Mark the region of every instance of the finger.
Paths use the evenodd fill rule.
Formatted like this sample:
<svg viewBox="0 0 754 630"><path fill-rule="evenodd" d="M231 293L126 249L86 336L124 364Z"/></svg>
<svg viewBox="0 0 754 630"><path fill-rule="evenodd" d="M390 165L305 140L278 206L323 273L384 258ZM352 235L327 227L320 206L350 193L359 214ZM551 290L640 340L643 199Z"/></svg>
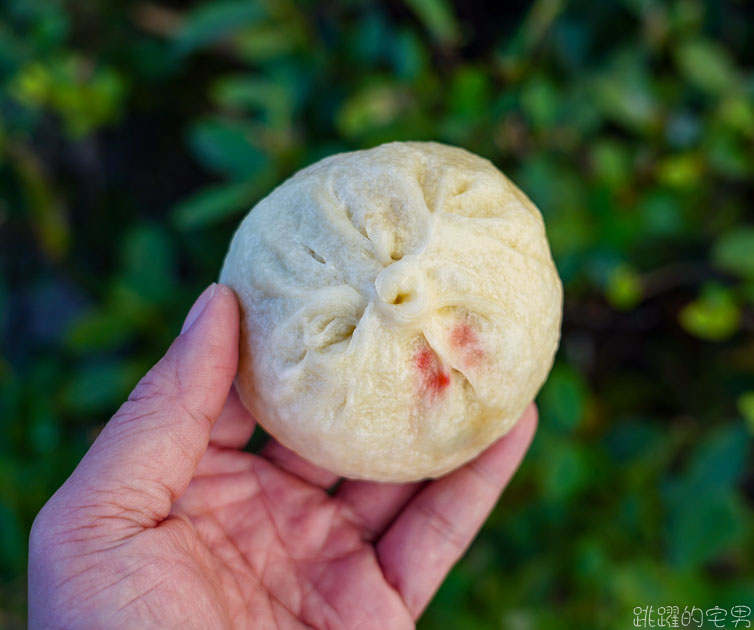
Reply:
<svg viewBox="0 0 754 630"><path fill-rule="evenodd" d="M127 401L104 428L69 480L61 490L68 506L84 506L91 518L108 517L108 522L146 527L157 524L167 516L173 503L185 490L207 446L212 425L223 409L237 367L239 318L237 302L231 290L221 285L212 285L200 297L190 311L181 334L173 343L166 354L140 381Z"/></svg>
<svg viewBox="0 0 754 630"><path fill-rule="evenodd" d="M378 543L377 553L386 578L401 595L414 618L418 618L447 573L464 552L479 529L522 460L536 430L537 418L536 408L532 405L526 411L515 427L478 457L454 472L429 484L412 500Z"/></svg>
<svg viewBox="0 0 754 630"><path fill-rule="evenodd" d="M255 427L255 421L241 401L235 387L231 388L222 411L212 428L209 439L211 444L217 447L239 449L244 447L250 439Z"/></svg>
<svg viewBox="0 0 754 630"><path fill-rule="evenodd" d="M342 512L360 531L363 540L370 541L377 539L405 505L419 490L425 484L421 482L400 484L388 483L379 483L354 480L344 480L334 495L336 500L340 503Z"/></svg>
<svg viewBox="0 0 754 630"><path fill-rule="evenodd" d="M271 436L259 454L259 455L286 471L295 475L308 483L324 489L330 488L339 478L339 476L306 460L281 444Z"/></svg>

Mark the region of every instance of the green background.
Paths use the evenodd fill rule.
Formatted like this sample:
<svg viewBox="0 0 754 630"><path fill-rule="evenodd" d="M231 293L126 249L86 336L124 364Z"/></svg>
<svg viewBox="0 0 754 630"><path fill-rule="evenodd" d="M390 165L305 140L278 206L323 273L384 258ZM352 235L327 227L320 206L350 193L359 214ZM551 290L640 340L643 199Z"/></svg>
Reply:
<svg viewBox="0 0 754 630"><path fill-rule="evenodd" d="M530 454L479 538L443 586L419 625L423 629L631 628L635 605L754 606L754 472L751 461L754 426L754 15L750 1L640 0L499 2L433 0L341 1L4 0L0 5L0 596L0 627L23 627L27 535L34 514L75 465L98 430L149 366L165 351L197 293L217 276L232 230L249 207L295 170L331 153L398 139L433 139L468 148L494 161L540 206L566 291L562 342L555 367L539 398L542 422Z"/></svg>

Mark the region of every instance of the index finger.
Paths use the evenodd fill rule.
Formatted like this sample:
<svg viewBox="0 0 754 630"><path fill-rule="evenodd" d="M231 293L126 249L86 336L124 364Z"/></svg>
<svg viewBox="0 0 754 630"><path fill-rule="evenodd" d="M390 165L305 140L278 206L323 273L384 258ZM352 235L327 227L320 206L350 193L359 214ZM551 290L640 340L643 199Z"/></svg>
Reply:
<svg viewBox="0 0 754 630"><path fill-rule="evenodd" d="M533 438L537 424L537 409L532 403L510 432L476 458L459 469L429 484L404 509L376 546L379 561L387 580L401 595L407 607L415 619L420 615L448 572L465 551L496 503L502 490L509 482L522 460Z"/></svg>

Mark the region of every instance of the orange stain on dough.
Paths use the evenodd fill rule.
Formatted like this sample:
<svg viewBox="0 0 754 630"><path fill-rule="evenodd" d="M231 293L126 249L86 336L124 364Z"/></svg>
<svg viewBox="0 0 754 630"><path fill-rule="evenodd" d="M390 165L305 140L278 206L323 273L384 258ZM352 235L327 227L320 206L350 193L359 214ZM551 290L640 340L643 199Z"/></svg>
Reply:
<svg viewBox="0 0 754 630"><path fill-rule="evenodd" d="M464 364L471 367L478 364L484 356L484 352L480 346L478 338L474 330L468 323L460 322L451 329L450 336L451 345L460 351Z"/></svg>
<svg viewBox="0 0 754 630"><path fill-rule="evenodd" d="M444 372L437 356L429 347L423 346L417 352L414 358L415 365L421 375L423 391L433 396L438 394L450 384L450 378L448 374Z"/></svg>

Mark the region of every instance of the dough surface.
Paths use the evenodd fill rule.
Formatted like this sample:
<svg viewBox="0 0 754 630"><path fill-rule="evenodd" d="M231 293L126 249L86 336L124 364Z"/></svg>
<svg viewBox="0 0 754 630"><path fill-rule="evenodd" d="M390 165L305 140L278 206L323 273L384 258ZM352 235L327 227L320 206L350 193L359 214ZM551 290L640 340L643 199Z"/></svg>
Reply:
<svg viewBox="0 0 754 630"><path fill-rule="evenodd" d="M473 458L512 427L547 378L559 342L563 289L552 260L541 215L531 201L490 162L464 150L432 142L394 142L366 150L333 155L295 174L255 206L236 229L219 280L236 291L242 310L242 333L237 388L243 401L264 428L286 446L317 465L346 477L397 482L440 476Z"/></svg>

